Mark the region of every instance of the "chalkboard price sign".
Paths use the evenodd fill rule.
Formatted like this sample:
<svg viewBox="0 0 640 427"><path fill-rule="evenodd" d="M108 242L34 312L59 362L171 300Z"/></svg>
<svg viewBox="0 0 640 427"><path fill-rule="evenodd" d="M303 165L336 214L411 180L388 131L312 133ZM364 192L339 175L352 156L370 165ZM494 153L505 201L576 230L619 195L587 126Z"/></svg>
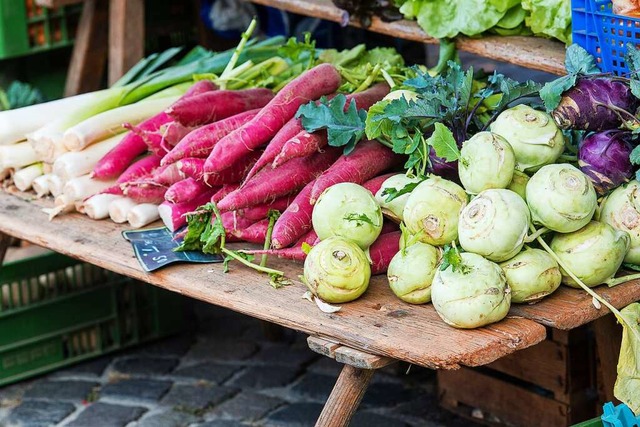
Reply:
<svg viewBox="0 0 640 427"><path fill-rule="evenodd" d="M131 243L133 247L135 255L143 269L149 273L170 264L178 262L201 263L215 263L222 262L223 258L218 255L203 254L197 251L184 251L176 252L173 250L180 245L181 240L174 240L174 235L165 227L140 230L130 230L122 232L123 237Z"/></svg>

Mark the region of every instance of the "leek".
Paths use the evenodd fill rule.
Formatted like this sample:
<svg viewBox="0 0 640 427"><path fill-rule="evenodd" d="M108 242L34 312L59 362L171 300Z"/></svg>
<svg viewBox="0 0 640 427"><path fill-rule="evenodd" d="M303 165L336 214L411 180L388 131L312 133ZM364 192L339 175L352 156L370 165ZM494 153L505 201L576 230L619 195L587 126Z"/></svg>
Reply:
<svg viewBox="0 0 640 427"><path fill-rule="evenodd" d="M129 212L137 203L131 198L124 197L114 201L110 203L109 208L109 216L112 221L116 223L123 223L127 221L127 216Z"/></svg>
<svg viewBox="0 0 640 427"><path fill-rule="evenodd" d="M13 176L13 180L14 184L18 190L23 191L29 190L32 186L35 179L43 175L43 164L40 162L36 163L21 169L15 172Z"/></svg>
<svg viewBox="0 0 640 427"><path fill-rule="evenodd" d="M119 199L123 199L123 196L112 194L96 194L88 199L84 202L84 206L85 214L90 218L95 220L104 219L109 217L109 207L111 203Z"/></svg>
<svg viewBox="0 0 640 427"><path fill-rule="evenodd" d="M25 141L16 144L0 146L0 172L10 169L18 169L40 161L35 151L29 143Z"/></svg>
<svg viewBox="0 0 640 427"><path fill-rule="evenodd" d="M146 225L159 219L159 214L157 205L149 203L143 203L137 205L130 209L127 215L127 220L132 228L140 228Z"/></svg>
<svg viewBox="0 0 640 427"><path fill-rule="evenodd" d="M58 157L53 164L53 173L65 179L69 179L90 173L101 158L109 152L113 148L124 138L125 134L123 133L91 145L82 151L66 152Z"/></svg>

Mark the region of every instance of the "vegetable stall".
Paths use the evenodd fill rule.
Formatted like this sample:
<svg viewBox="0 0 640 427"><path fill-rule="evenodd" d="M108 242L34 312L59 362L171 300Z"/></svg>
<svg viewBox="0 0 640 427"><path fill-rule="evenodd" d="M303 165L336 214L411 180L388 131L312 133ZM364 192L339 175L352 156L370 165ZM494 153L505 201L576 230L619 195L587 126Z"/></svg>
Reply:
<svg viewBox="0 0 640 427"><path fill-rule="evenodd" d="M638 268L634 169L640 160L635 143L640 52L630 46L626 60L632 73L630 78L601 74L594 58L576 44L566 49L566 75L544 85L464 70L455 60L455 46L509 60L498 48L501 38L443 42L437 67L408 66L392 48L317 49L312 38L251 40L254 20L235 49L216 53L197 48L185 53L174 49L144 59L108 89L3 114L0 164L7 188L0 196L0 232L170 290L308 333L310 348L346 364L317 425L347 425L375 369L398 360L440 370L441 404L460 411L474 404L512 424L567 425L594 415L595 402L584 394L588 387L602 386L602 396L611 400L617 355L612 311L625 330L614 395L637 412L637 328L638 275L620 270ZM182 251L210 254L223 265L182 265L152 272L141 269L121 231L153 224L160 218ZM549 52L559 53L557 42L517 37L510 49L541 43L552 50L533 49L518 62L561 74L554 64L540 60ZM590 378L591 363L578 356L589 351L585 326L593 322L600 365L597 382ZM518 11L496 18L496 31L531 31L522 25L524 16ZM338 9L317 0L302 8L297 2L283 1L276 5L329 15ZM484 400L468 392L465 381L492 384ZM391 32L408 24L373 21L373 30ZM149 242L146 256L160 264L165 256ZM464 367L488 366L479 372Z"/></svg>

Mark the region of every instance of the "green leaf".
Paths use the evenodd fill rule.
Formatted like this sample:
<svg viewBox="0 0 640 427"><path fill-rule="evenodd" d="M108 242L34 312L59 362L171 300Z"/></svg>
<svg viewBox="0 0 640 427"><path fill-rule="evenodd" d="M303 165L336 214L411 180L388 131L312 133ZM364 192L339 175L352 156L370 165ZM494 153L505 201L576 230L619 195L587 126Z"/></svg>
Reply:
<svg viewBox="0 0 640 427"><path fill-rule="evenodd" d="M640 145L639 145L634 148L630 154L629 158L631 163L635 165L640 165Z"/></svg>
<svg viewBox="0 0 640 427"><path fill-rule="evenodd" d="M288 58L294 61L300 59L303 55L307 55L311 58L315 58L316 54L315 45L315 40L312 39L310 32L305 32L303 41L299 41L294 37L289 38L285 44L278 49L278 55L284 58Z"/></svg>
<svg viewBox="0 0 640 427"><path fill-rule="evenodd" d="M637 78L631 78L629 82L630 88L632 93L636 98L640 98L640 80Z"/></svg>
<svg viewBox="0 0 640 427"><path fill-rule="evenodd" d="M305 242L303 242L301 249L304 253L308 255L312 248L312 247L309 243Z"/></svg>
<svg viewBox="0 0 640 427"><path fill-rule="evenodd" d="M536 34L540 34L556 38L561 41L567 44L571 43L571 1L560 0L522 0L522 7L528 11L525 21L528 27Z"/></svg>
<svg viewBox="0 0 640 427"><path fill-rule="evenodd" d="M6 90L6 101L8 104L10 109L15 109L41 103L45 101L45 98L39 89L35 88L28 84L18 81L13 81Z"/></svg>
<svg viewBox="0 0 640 427"><path fill-rule="evenodd" d="M314 132L321 129L327 129L328 142L330 146L345 147L345 155L352 151L356 143L362 139L365 133L365 122L367 115L366 111L363 109L358 110L353 99L346 109L346 98L344 94L340 94L328 101L326 98L320 100L318 104L311 102L300 107L296 115L301 121L302 126L309 132Z"/></svg>
<svg viewBox="0 0 640 427"><path fill-rule="evenodd" d="M439 269L443 271L450 267L451 267L454 272L460 272L463 274L467 274L470 270L470 268L464 264L462 258L458 249L453 245L446 245L443 250L442 259Z"/></svg>
<svg viewBox="0 0 640 427"><path fill-rule="evenodd" d="M365 134L368 139L375 139L384 136L388 136L390 132L392 124L391 122L382 116L386 107L391 101L379 101L369 108L365 122Z"/></svg>
<svg viewBox="0 0 640 427"><path fill-rule="evenodd" d="M631 304L620 311L622 318L617 319L622 323L623 329L621 346L617 369L618 376L614 388L614 396L624 403L636 414L640 414L640 303L636 302Z"/></svg>
<svg viewBox="0 0 640 427"><path fill-rule="evenodd" d="M572 44L566 49L565 66L568 74L597 74L601 72L596 63L596 59L583 48L576 44Z"/></svg>
<svg viewBox="0 0 640 427"><path fill-rule="evenodd" d="M528 97L537 96L543 85L530 80L525 82L519 82L505 77L500 84L500 89L502 93L500 100L495 109L495 110L500 111L505 108L513 102L524 97Z"/></svg>
<svg viewBox="0 0 640 427"><path fill-rule="evenodd" d="M570 74L559 78L544 85L540 91L540 96L544 104L547 111L549 112L555 109L559 104L563 93L574 86L578 77L574 74Z"/></svg>
<svg viewBox="0 0 640 427"><path fill-rule="evenodd" d="M232 252L237 256L249 262L251 262L255 259L254 255L239 251L229 251ZM229 262L234 260L237 259L231 256L232 255L227 254L224 259L223 262L223 272L225 273L229 272Z"/></svg>
<svg viewBox="0 0 640 427"><path fill-rule="evenodd" d="M178 251L184 251L195 250L202 251L203 243L202 245L201 237L205 231L210 225L213 212L209 203L198 208L194 213L187 215L187 232L182 242L178 247L173 250Z"/></svg>
<svg viewBox="0 0 640 427"><path fill-rule="evenodd" d="M386 195L385 202L388 203L401 196L405 194L411 193L417 186L421 182L413 182L407 184L403 187L401 189L397 189L393 187L389 187L385 188L381 194L384 198Z"/></svg>
<svg viewBox="0 0 640 427"><path fill-rule="evenodd" d="M431 136L427 140L428 144L433 147L437 156L443 158L448 162L454 161L460 159L460 152L455 139L451 131L447 127L440 123L436 123L435 126L434 131Z"/></svg>
<svg viewBox="0 0 640 427"><path fill-rule="evenodd" d="M346 221L351 221L356 222L356 227L362 226L364 222L365 223L369 224L375 227L378 225L374 223L372 219L365 214L350 213L350 214L345 215L343 219Z"/></svg>

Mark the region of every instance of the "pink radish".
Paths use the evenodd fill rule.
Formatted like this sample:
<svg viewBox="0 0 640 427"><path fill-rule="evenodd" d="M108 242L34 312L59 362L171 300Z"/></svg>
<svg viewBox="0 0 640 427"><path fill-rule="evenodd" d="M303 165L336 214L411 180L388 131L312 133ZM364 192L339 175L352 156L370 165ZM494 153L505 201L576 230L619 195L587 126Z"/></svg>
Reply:
<svg viewBox="0 0 640 427"><path fill-rule="evenodd" d="M272 246L277 249L284 248L292 244L312 228L312 215L313 207L309 201L312 189L316 181L310 181L295 198L291 204L282 214L275 223L272 234Z"/></svg>
<svg viewBox="0 0 640 427"><path fill-rule="evenodd" d="M138 203L148 203L159 204L164 201L164 195L167 190L166 186L148 183L130 183L128 184L123 184L123 194L127 197L132 199Z"/></svg>
<svg viewBox="0 0 640 427"><path fill-rule="evenodd" d="M265 169L256 175L243 187L229 194L217 204L221 210L235 210L267 202L287 194L295 192L317 177L333 163L339 155L339 150L333 148L321 153L317 153L312 156L293 160L280 168L276 169Z"/></svg>
<svg viewBox="0 0 640 427"><path fill-rule="evenodd" d="M266 236L269 224L269 219L264 219L257 222L246 228L237 228L231 232L234 236L241 240L246 242L259 244L264 243Z"/></svg>
<svg viewBox="0 0 640 427"><path fill-rule="evenodd" d="M401 236L401 231L395 231L385 234L381 234L373 244L369 248L369 255L372 262L371 269L372 274L380 274L386 272L390 262L393 257L399 250L399 244Z"/></svg>
<svg viewBox="0 0 640 427"><path fill-rule="evenodd" d="M226 212L221 214L222 224L226 231L230 233L238 229L244 229L249 227L256 222L238 216L235 212Z"/></svg>
<svg viewBox="0 0 640 427"><path fill-rule="evenodd" d="M93 171L92 176L98 179L113 179L120 175L133 161L137 157L147 150L147 146L142 138L134 132L129 132L118 145L111 150L98 162ZM136 128L142 131L153 131L159 129L162 125L171 121L171 118L163 112L146 120L139 124ZM216 85L209 81L202 80L193 84L181 98L181 100L193 96L216 89Z"/></svg>
<svg viewBox="0 0 640 427"><path fill-rule="evenodd" d="M206 159L198 158L184 158L175 163L175 165L179 172L182 177L186 178L190 177L202 182L203 176L203 167Z"/></svg>
<svg viewBox="0 0 640 427"><path fill-rule="evenodd" d="M154 171L148 178L148 180L156 183L162 185L169 186L175 183L184 179L179 170L176 164L169 164L171 165L161 166Z"/></svg>
<svg viewBox="0 0 640 427"><path fill-rule="evenodd" d="M117 184L119 184L130 181L136 180L150 174L152 172L159 167L161 159L159 156L153 155L149 155L137 161L127 168L120 176L116 181Z"/></svg>
<svg viewBox="0 0 640 427"><path fill-rule="evenodd" d="M272 167L277 167L294 158L305 156L321 149L328 144L326 131L322 130L314 133L309 133L304 130L287 142L273 161ZM372 105L380 100L389 93L389 86L385 83L379 83L364 91L346 96L345 112L353 100L358 108L368 110Z"/></svg>
<svg viewBox="0 0 640 427"><path fill-rule="evenodd" d="M282 212L288 207L293 200L294 196L288 195L277 199L271 203L262 204L251 207L248 207L237 211L238 214L248 219L256 221L267 218L269 210L274 210Z"/></svg>
<svg viewBox="0 0 640 427"><path fill-rule="evenodd" d="M217 204L217 203L229 194L239 188L239 184L238 183L234 183L232 184L225 184L212 196L211 201L212 202Z"/></svg>
<svg viewBox="0 0 640 427"><path fill-rule="evenodd" d="M338 89L341 82L341 75L333 65L324 63L312 68L286 85L252 120L219 141L208 158L205 173L218 172L228 167L251 151L267 143L288 121L292 119L300 106L305 103L331 93Z"/></svg>
<svg viewBox="0 0 640 427"><path fill-rule="evenodd" d="M162 165L173 163L185 157L207 157L217 142L226 135L251 120L259 111L259 109L254 109L227 118L195 129L182 138L177 144L162 160Z"/></svg>
<svg viewBox="0 0 640 427"><path fill-rule="evenodd" d="M401 164L403 158L387 147L375 141L363 141L358 144L351 154L345 156L341 156L334 164L317 179L311 194L311 202L313 205L322 192L327 188L335 184L343 182L352 182L360 184L379 174L384 171Z"/></svg>
<svg viewBox="0 0 640 427"><path fill-rule="evenodd" d="M185 200L179 203L164 202L157 208L161 219L167 228L172 232L173 232L187 224L186 218L185 214L195 211L198 207L207 203L210 198L210 193L202 193L188 200Z"/></svg>
<svg viewBox="0 0 640 427"><path fill-rule="evenodd" d="M263 88L255 88L257 89L231 90L220 90L206 93L186 99L177 101L165 112L177 121L186 126L198 126L217 121L252 109L261 108L268 104L275 97L271 90Z"/></svg>
<svg viewBox="0 0 640 427"><path fill-rule="evenodd" d="M383 221L383 225L380 234L385 234L397 231L401 230L400 229L398 224L392 221L386 219Z"/></svg>
<svg viewBox="0 0 640 427"><path fill-rule="evenodd" d="M204 179L207 184L211 186L222 185L226 183L234 183L242 181L245 177L248 171L253 167L255 163L262 154L262 150L256 150L256 151L249 153L243 158L239 160L237 164L218 173L214 173L205 175Z"/></svg>
<svg viewBox="0 0 640 427"><path fill-rule="evenodd" d="M381 175L374 178L370 179L361 185L368 190L374 195L379 191L385 181L389 178L397 174L398 173L390 173Z"/></svg>
<svg viewBox="0 0 640 427"><path fill-rule="evenodd" d="M191 178L187 178L170 186L165 193L165 200L174 203L184 203L197 198L204 194L206 195L207 202L210 201L212 195L216 193L220 188L211 188L204 183Z"/></svg>

